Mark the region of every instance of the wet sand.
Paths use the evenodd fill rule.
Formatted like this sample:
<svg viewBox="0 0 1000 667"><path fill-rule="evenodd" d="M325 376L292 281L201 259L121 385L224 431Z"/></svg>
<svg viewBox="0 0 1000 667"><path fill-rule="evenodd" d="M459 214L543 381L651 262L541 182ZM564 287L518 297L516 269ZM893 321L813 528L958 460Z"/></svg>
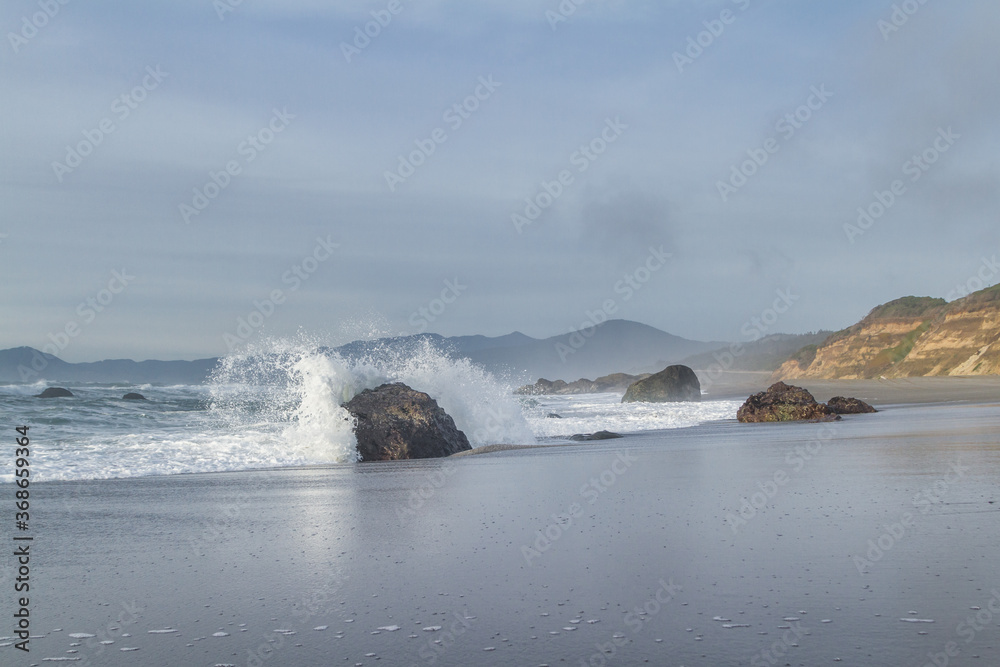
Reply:
<svg viewBox="0 0 1000 667"><path fill-rule="evenodd" d="M35 512L31 604L31 657L0 646L0 663L49 665L43 658L82 658L69 664L112 665L629 665L923 665L954 643L951 664L1000 664L1000 592L996 556L1000 549L1000 406L941 402L886 405L880 414L851 416L832 424L741 424L731 421L594 443L500 451L485 455L436 460L84 482L50 482L33 486ZM9 589L14 574L6 559L2 585Z"/></svg>

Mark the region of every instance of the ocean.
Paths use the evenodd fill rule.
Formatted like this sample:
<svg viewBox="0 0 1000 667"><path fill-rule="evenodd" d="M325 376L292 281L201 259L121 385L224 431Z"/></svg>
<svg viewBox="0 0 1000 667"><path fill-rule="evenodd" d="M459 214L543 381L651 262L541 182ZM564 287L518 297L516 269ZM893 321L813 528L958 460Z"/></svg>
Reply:
<svg viewBox="0 0 1000 667"><path fill-rule="evenodd" d="M450 414L474 447L496 444L555 444L569 442L568 436L604 430L628 434L686 427L735 417L739 401L706 399L700 403L652 404L620 404L620 394L524 397L512 395L513 386L462 359L455 359L428 344L404 351L383 350L351 361L302 343L275 343L223 359L208 383L201 385L172 385L86 384L69 386L74 398L39 399L34 397L53 382L0 386L0 408L8 424L29 425L33 445L31 472L35 481L97 479L247 470L263 468L350 463L358 458L349 414L339 406L364 389L388 382L403 382L430 395ZM0 462L0 482L13 481L12 460ZM147 401L125 401L121 397L128 392L142 393Z"/></svg>

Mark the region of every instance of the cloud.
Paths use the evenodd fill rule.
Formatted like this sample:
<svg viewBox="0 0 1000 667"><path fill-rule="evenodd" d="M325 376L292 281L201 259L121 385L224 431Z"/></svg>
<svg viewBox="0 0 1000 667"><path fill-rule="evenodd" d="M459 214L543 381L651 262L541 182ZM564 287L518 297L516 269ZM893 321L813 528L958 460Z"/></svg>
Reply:
<svg viewBox="0 0 1000 667"><path fill-rule="evenodd" d="M220 21L209 0L155 1L125 5L98 0L69 4L17 54L6 42L0 52L5 167L0 184L0 278L19 313L0 333L0 347L41 344L113 267L141 266L143 278L102 325L73 343L77 360L114 355L118 345L150 345L144 356L219 354L223 331L323 233L342 237L344 251L268 324L277 332L363 330L368 320L387 330L404 330L408 315L457 274L470 286L460 305L434 323L439 332L501 334L517 329L541 336L566 330L655 244L675 253L670 266L629 305L625 316L691 337L735 340L747 312L760 312L789 281L802 294L787 328L845 327L878 303L912 291L941 296L978 264L983 247L997 247L998 59L993 43L1000 19L989 2L926 3L902 30L883 41L876 24L890 9L865 3L755 3L681 75L671 56L733 2L586 2L553 32L544 15L558 1L410 2L351 63L339 45L389 2L244 1ZM940 125L952 125L964 137L881 221L852 246L841 228L900 172L903 161L928 145ZM618 115L630 129L523 234L515 233L509 215L570 164L571 155ZM775 123L823 83L836 95L729 200L721 201L715 184L775 132ZM138 85L146 67L159 65L171 75L60 184L51 166L110 114L112 102ZM265 127L275 108L287 108L296 118L187 226L177 208L239 154L239 144ZM383 174L440 126L448 136L399 190L390 193ZM504 84L455 131L442 116L489 74ZM4 25L17 27L29 5L8 2L0 11Z"/></svg>

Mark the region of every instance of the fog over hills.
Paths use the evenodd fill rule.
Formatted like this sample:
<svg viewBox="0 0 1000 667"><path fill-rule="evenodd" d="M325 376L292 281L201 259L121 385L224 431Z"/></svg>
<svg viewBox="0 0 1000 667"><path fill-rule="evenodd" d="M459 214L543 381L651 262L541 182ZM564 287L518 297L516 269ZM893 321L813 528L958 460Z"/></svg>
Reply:
<svg viewBox="0 0 1000 667"><path fill-rule="evenodd" d="M723 347L727 343L694 341L682 338L643 324L622 320L611 320L588 330L540 339L533 338L518 332L496 337L475 335L451 337L429 334L353 342L333 349L344 357L353 358L392 351L398 353L426 341L453 356L465 357L514 383L532 381L540 377L571 380L620 372L638 373L659 370L663 365ZM0 350L0 382L17 383L44 380L52 382L115 382L172 384L204 382L219 359L213 358L190 361L156 361L108 360L85 363L68 363L55 356L27 347Z"/></svg>

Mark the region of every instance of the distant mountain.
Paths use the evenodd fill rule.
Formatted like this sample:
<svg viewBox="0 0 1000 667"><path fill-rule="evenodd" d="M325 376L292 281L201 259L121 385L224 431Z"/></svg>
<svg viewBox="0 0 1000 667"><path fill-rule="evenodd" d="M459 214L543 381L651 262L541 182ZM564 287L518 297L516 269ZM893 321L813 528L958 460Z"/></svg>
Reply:
<svg viewBox="0 0 1000 667"><path fill-rule="evenodd" d="M581 378L591 378L619 372L634 374L659 371L666 365L691 355L721 347L725 343L693 341L664 332L651 326L624 320L612 320L593 327L589 337L580 332L560 335L540 340L527 337L516 346L482 347L476 350L458 350L461 354L495 372L509 372L513 379L534 381L539 378L571 381Z"/></svg>
<svg viewBox="0 0 1000 667"><path fill-rule="evenodd" d="M480 335L454 337L446 339L464 354L486 349L492 349L511 348L529 344L537 340L519 332L497 337L488 337Z"/></svg>
<svg viewBox="0 0 1000 667"><path fill-rule="evenodd" d="M929 297L904 297L877 307L858 323L832 335L823 344L802 348L775 372L774 379L815 378L840 379L858 379L862 378L1000 374L1000 284L951 302Z"/></svg>
<svg viewBox="0 0 1000 667"><path fill-rule="evenodd" d="M588 329L538 340L517 331L497 338L478 335L450 337L428 334L353 342L333 349L346 358L383 357L388 355L404 358L428 343L454 357L468 359L518 386L541 379L571 381L620 373L636 375L657 372L677 362L705 372L721 366L723 370L741 372L773 371L773 379L905 377L931 375L1000 374L1000 284L952 302L928 297L904 297L875 308L861 322L834 334L772 335L737 348L742 351L729 360L732 347L728 343L692 341L640 323L614 319ZM63 382L181 384L203 384L218 362L217 357L192 361L136 361L122 359L72 364L29 347L0 350L0 383Z"/></svg>
<svg viewBox="0 0 1000 667"><path fill-rule="evenodd" d="M164 384L198 384L203 382L217 362L216 358L191 361L135 361L122 359L83 363L68 363L56 357L28 347L0 350L0 383L32 383L39 380L67 382L83 382L104 383L115 382L139 384L153 383Z"/></svg>
<svg viewBox="0 0 1000 667"><path fill-rule="evenodd" d="M643 324L622 320L611 320L586 331L539 339L517 332L498 337L474 336L445 337L435 334L427 334L348 343L333 350L348 358L390 354L397 356L410 354L426 341L456 357L465 357L514 383L532 382L540 378L571 381L584 377L595 377L621 372L636 374L660 371L664 366L689 356L723 347L725 343L691 341ZM52 382L109 382L179 384L198 384L204 382L218 362L217 358L188 361L150 361L112 360L74 364L27 347L0 351L0 381L9 383L32 382L42 379Z"/></svg>
<svg viewBox="0 0 1000 667"><path fill-rule="evenodd" d="M728 371L774 371L778 368L795 353L804 347L811 346L815 347L824 342L833 332L821 331L816 333L802 334L777 334L769 335L757 341L742 344L737 350L739 354L733 354L730 346L685 358L680 362L697 370L706 370L717 368Z"/></svg>
<svg viewBox="0 0 1000 667"><path fill-rule="evenodd" d="M586 332L569 333L544 339L537 339L518 332L498 337L473 336L445 337L429 334L371 341L357 341L335 349L348 358L382 353L387 347L396 354L426 340L458 357L466 357L494 373L510 379L514 383L532 382L540 378L570 381L586 377L596 377L619 372L638 374L657 371L669 364L691 355L723 347L726 343L693 341L664 332L651 326L624 320L612 320L596 326Z"/></svg>
<svg viewBox="0 0 1000 667"><path fill-rule="evenodd" d="M73 374L72 365L52 355L46 354L29 347L18 347L0 351L0 382L11 383L32 383L39 379L47 379L51 377L67 377Z"/></svg>

